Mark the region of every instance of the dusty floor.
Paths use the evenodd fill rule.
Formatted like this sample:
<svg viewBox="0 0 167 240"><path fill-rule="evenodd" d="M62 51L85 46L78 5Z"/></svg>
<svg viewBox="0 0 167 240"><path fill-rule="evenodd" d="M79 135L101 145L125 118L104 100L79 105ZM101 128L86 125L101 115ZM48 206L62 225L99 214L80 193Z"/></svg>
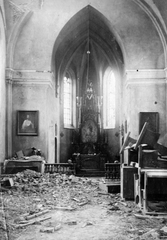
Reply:
<svg viewBox="0 0 167 240"><path fill-rule="evenodd" d="M138 240L143 239L167 239L166 229L167 221L165 218L160 219L150 218L142 219L136 218L135 214L141 212L132 201L124 201L120 198L120 194L106 194L99 189L99 182L103 179L84 178L55 174L51 175L47 174L43 175L38 174L32 171L25 171L24 173L20 173L13 177L14 187L1 187L1 211L3 206L4 217L0 210L0 240L89 240L125 240L133 239Z"/></svg>

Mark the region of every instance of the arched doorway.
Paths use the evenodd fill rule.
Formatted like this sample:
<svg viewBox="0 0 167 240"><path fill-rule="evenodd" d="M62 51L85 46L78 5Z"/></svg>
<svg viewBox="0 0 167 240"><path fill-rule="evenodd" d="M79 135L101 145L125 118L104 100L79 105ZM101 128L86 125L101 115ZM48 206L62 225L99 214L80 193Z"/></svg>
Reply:
<svg viewBox="0 0 167 240"><path fill-rule="evenodd" d="M112 30L111 25L108 21L102 14L92 7L88 5L69 20L60 33L55 43L53 57L53 67L55 75L56 87L56 92L58 101L57 116L57 161L66 162L74 150L71 145L73 143L79 141L80 135L80 127L83 120L83 100L86 92L92 93L93 99L96 99L97 121L100 133L100 137L107 145L107 153L112 162L119 151L120 141L120 120L121 116L120 112L121 106L121 83L124 67L124 61L122 51L115 35ZM104 112L105 114L109 113L108 105L104 105L104 93L104 79L109 68L115 77L115 88L114 92L115 100L115 122L114 126L109 125L107 126L104 121ZM71 111L74 112L73 119L69 127L65 127L63 114L64 104L64 78L68 72L73 72L73 88L76 88L72 95L72 104ZM88 109L92 107L91 105L87 106ZM104 111L104 106L107 106L106 110ZM87 95L89 99L91 95Z"/></svg>

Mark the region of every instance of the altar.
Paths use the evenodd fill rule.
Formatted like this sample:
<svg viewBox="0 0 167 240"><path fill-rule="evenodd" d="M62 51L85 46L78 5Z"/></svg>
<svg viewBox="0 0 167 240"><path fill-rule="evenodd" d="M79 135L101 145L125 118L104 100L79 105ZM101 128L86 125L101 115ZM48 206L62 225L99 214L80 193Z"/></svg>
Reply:
<svg viewBox="0 0 167 240"><path fill-rule="evenodd" d="M100 171L100 161L99 161L100 159L99 154L81 154L80 157L80 165L81 169L93 169L91 170L95 169L97 170L99 169Z"/></svg>
<svg viewBox="0 0 167 240"><path fill-rule="evenodd" d="M106 144L104 135L104 131L102 130L101 115L101 104L100 97L96 95L93 86L92 82L87 82L87 87L85 92L82 97L78 98L77 105L79 109L78 128L74 133L73 142L73 150L72 159L76 164L76 173L89 173L89 175L96 173L104 175L105 169L104 167L107 160L106 155L104 149Z"/></svg>

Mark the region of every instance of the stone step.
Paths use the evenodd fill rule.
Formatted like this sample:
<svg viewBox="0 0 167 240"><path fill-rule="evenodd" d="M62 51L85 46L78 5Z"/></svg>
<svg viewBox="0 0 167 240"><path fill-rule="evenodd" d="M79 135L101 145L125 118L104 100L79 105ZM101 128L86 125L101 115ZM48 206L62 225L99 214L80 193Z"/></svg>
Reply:
<svg viewBox="0 0 167 240"><path fill-rule="evenodd" d="M81 169L83 170L78 170L76 174L76 176L79 176L82 177L80 176L85 177L104 177L105 176L105 172L104 171L100 171L96 169Z"/></svg>
<svg viewBox="0 0 167 240"><path fill-rule="evenodd" d="M109 182L104 183L100 182L99 184L99 188L106 193L120 193L120 182L116 181L111 181Z"/></svg>

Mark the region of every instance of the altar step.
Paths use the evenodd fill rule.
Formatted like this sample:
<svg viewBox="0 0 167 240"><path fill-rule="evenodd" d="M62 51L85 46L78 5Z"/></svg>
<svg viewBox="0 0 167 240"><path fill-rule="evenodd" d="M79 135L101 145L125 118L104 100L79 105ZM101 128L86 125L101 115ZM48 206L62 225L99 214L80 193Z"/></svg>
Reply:
<svg viewBox="0 0 167 240"><path fill-rule="evenodd" d="M76 176L83 177L104 177L105 175L105 171L100 171L96 169L81 169L76 172Z"/></svg>
<svg viewBox="0 0 167 240"><path fill-rule="evenodd" d="M116 181L108 180L107 182L107 178L105 182L100 182L99 184L99 188L106 193L120 193L120 188L121 190L120 185L120 181Z"/></svg>

